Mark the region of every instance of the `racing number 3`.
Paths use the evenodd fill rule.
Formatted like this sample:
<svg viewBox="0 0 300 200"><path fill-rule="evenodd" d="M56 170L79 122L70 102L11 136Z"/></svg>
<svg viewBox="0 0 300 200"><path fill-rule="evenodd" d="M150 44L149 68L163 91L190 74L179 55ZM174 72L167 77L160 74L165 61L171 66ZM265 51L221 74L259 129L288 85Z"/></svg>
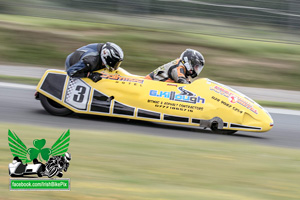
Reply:
<svg viewBox="0 0 300 200"><path fill-rule="evenodd" d="M74 94L73 99L73 101L80 103L83 102L85 93L86 92L86 88L83 86L78 85L75 89L77 92L78 90L77 94Z"/></svg>
<svg viewBox="0 0 300 200"><path fill-rule="evenodd" d="M86 110L88 104L91 87L85 83L85 82L80 79L76 79L69 82L65 97L65 102L74 108L78 109L79 110Z"/></svg>

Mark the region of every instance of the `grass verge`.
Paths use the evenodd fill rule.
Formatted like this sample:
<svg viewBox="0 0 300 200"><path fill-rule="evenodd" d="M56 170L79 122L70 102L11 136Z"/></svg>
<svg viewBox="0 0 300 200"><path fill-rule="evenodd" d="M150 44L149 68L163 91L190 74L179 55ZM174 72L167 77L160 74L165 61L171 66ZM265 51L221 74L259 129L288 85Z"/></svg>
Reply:
<svg viewBox="0 0 300 200"><path fill-rule="evenodd" d="M289 109L296 110L300 110L300 104L298 103L290 103L280 102L264 101L258 101L260 100L256 101L256 102L265 107L271 107L280 108Z"/></svg>
<svg viewBox="0 0 300 200"><path fill-rule="evenodd" d="M223 142L169 138L123 133L96 131L75 130L71 129L71 138L69 150L72 155L71 165L65 177L71 177L71 192L42 192L43 199L129 199L133 200L158 199L191 199L222 200L226 199L235 200L243 199L247 200L270 199L274 200L285 199L299 199L300 193L299 187L300 183L300 177L299 158L300 150L261 146L243 143ZM67 130L12 124L0 124L0 132L2 136L1 145L0 191L3 199L40 199L41 192L12 192L8 191L9 178L7 168L12 159L11 153L8 148L7 133L8 129L14 130L28 148L33 147L32 140L44 138L48 141L44 147L51 147L61 133Z"/></svg>
<svg viewBox="0 0 300 200"><path fill-rule="evenodd" d="M125 54L125 59L121 66L132 72L142 75L146 75L161 65L167 63L180 56L181 52L188 48L196 49L203 53L206 61L206 65L201 75L203 77L211 77L213 80L227 84L271 88L276 88L294 90L299 90L300 83L299 79L300 73L300 45L295 45L266 42L243 39L227 38L210 35L198 34L176 31L162 31L159 27L149 29L132 26L116 25L107 24L105 20L101 23L83 22L72 20L51 19L35 17L8 15L0 15L0 41L1 45L0 52L0 61L5 62L23 63L44 66L48 66L52 68L60 68L64 66L66 56L81 46L91 43L111 41L116 43L121 46ZM272 34L267 32L265 35Z"/></svg>
<svg viewBox="0 0 300 200"><path fill-rule="evenodd" d="M0 75L0 82L4 82L19 83L33 85L37 85L40 79L36 78L26 77L20 77L12 76Z"/></svg>

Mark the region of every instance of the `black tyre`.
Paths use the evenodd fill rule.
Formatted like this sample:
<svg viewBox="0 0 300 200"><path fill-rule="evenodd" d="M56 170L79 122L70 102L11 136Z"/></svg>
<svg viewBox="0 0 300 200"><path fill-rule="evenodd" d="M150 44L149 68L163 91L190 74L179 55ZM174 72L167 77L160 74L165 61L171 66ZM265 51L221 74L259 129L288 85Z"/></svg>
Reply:
<svg viewBox="0 0 300 200"><path fill-rule="evenodd" d="M41 94L39 94L39 96L41 103L45 110L51 114L59 116L63 116L68 115L72 113L72 111L67 108L66 108L58 103L45 96Z"/></svg>
<svg viewBox="0 0 300 200"><path fill-rule="evenodd" d="M42 177L44 172L43 167L44 166L40 166L40 167L37 172L38 177Z"/></svg>
<svg viewBox="0 0 300 200"><path fill-rule="evenodd" d="M48 174L48 178L50 178L54 176L58 173L58 169L55 167L53 167L49 169Z"/></svg>
<svg viewBox="0 0 300 200"><path fill-rule="evenodd" d="M228 135L232 135L238 131L234 130L225 130L215 129L211 131L214 133Z"/></svg>
<svg viewBox="0 0 300 200"><path fill-rule="evenodd" d="M11 177L22 177L22 175L11 174L10 170L8 168L9 174Z"/></svg>
<svg viewBox="0 0 300 200"><path fill-rule="evenodd" d="M213 133L228 135L232 135L238 131L234 130L228 130L218 129L218 122L213 122L211 126L211 129Z"/></svg>

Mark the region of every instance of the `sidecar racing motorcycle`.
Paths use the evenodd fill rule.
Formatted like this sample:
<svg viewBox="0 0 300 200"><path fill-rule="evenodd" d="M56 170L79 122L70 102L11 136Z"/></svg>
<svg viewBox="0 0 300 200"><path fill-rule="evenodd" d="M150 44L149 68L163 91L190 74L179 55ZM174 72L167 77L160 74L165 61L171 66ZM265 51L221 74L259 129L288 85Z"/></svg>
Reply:
<svg viewBox="0 0 300 200"><path fill-rule="evenodd" d="M232 134L238 131L265 132L270 130L273 126L273 119L267 111L253 100L239 92L225 85L216 82L207 78L201 78L196 80L190 84L182 84L149 80L145 79L141 76L134 75L121 68L113 72L104 69L97 71L102 74L102 80L96 83L87 78L72 78L67 75L65 71L57 70L46 70L37 87L36 99L40 100L42 105L50 114L63 116L74 113L117 117L154 122L206 128L210 128L213 132L229 134Z"/></svg>
<svg viewBox="0 0 300 200"><path fill-rule="evenodd" d="M12 162L8 166L9 175L12 177L22 177L28 175L32 175L36 174L39 176L37 177L42 177L45 169L44 170L45 166L43 164L36 159L33 160L33 164L23 164L22 160L17 157L15 157Z"/></svg>

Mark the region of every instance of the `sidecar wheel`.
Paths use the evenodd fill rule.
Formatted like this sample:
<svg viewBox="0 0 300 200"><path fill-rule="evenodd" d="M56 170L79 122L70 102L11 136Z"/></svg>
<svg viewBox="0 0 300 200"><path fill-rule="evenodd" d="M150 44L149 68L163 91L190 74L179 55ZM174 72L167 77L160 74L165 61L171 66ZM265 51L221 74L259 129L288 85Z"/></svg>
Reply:
<svg viewBox="0 0 300 200"><path fill-rule="evenodd" d="M232 135L238 131L234 130L224 130L216 129L211 131L214 133L228 135Z"/></svg>
<svg viewBox="0 0 300 200"><path fill-rule="evenodd" d="M211 129L213 133L220 134L228 135L232 135L238 131L234 130L228 130L218 129L218 122L213 122L211 126Z"/></svg>
<svg viewBox="0 0 300 200"><path fill-rule="evenodd" d="M47 97L41 94L39 94L39 96L41 103L45 110L51 114L59 116L63 116L68 115L72 113L72 111L68 109Z"/></svg>

